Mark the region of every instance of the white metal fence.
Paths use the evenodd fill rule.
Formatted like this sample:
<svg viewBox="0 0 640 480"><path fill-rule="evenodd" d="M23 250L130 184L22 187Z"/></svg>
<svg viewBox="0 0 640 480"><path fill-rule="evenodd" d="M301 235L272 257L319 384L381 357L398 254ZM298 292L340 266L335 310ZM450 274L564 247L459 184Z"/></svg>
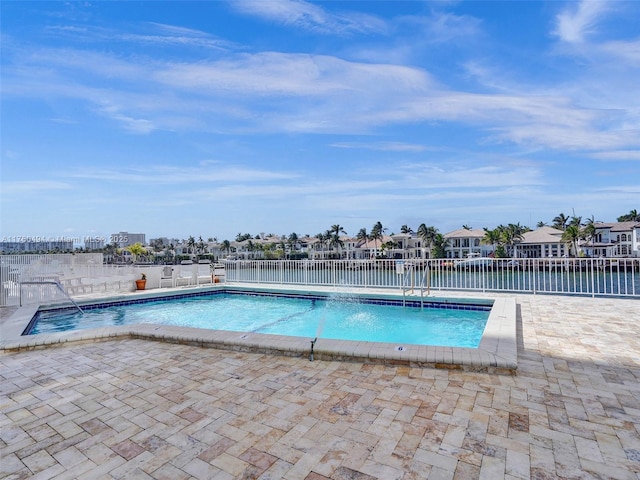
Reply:
<svg viewBox="0 0 640 480"><path fill-rule="evenodd" d="M177 265L112 265L103 263L103 254L50 254L0 255L0 306L16 306L25 304L70 302L70 298L88 294L115 294L135 290L135 281L144 273L147 279L146 289L170 287L192 286L224 281L224 271L208 263L192 263Z"/></svg>
<svg viewBox="0 0 640 480"><path fill-rule="evenodd" d="M132 281L136 276L136 269L132 266L123 266L107 265L103 263L103 253L86 253L84 254L44 254L0 255L0 306L14 306L29 303L68 301L69 296L98 292L119 292L131 290Z"/></svg>
<svg viewBox="0 0 640 480"><path fill-rule="evenodd" d="M598 296L619 296L640 298L640 259L585 259L563 258L533 259L505 259L473 258L464 260L437 259L420 261L410 260L338 260L316 261L310 260L288 261L241 261L225 262L227 282L246 283L282 284L365 287L428 291L441 290L499 291L533 293L551 293Z"/></svg>
<svg viewBox="0 0 640 480"><path fill-rule="evenodd" d="M534 259L498 259L476 258L465 260L436 259L419 261L411 260L278 260L226 261L222 270L218 265L200 264L168 266L119 266L103 264L102 254L49 254L45 255L0 255L0 306L63 301L84 294L125 292L135 289L133 280L145 273L148 279L147 289L168 287L191 286L217 282L319 286L344 286L356 288L383 288L425 292L452 290L567 294L597 296L616 296L640 298L640 259L584 259L562 258Z"/></svg>

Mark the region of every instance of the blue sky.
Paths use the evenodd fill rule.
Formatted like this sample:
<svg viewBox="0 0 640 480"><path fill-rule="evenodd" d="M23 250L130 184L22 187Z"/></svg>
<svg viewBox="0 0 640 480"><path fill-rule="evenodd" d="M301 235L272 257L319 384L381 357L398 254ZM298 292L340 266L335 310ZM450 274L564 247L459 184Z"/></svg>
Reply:
<svg viewBox="0 0 640 480"><path fill-rule="evenodd" d="M104 236L121 231L147 233L147 238L199 236L233 240L238 233L315 234L340 223L351 236L379 221L392 233L405 224L415 229L423 222L445 233L465 225L479 228L517 222L534 228L538 221L550 222L559 212L609 221L640 206L640 1L458 2L236 0L183 2L2 2L1 154L2 236Z"/></svg>

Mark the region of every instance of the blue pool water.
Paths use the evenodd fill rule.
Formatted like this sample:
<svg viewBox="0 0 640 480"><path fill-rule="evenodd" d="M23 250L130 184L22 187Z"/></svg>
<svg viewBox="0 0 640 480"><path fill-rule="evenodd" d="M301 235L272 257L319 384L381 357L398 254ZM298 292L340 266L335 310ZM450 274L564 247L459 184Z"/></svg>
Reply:
<svg viewBox="0 0 640 480"><path fill-rule="evenodd" d="M31 334L55 332L109 326L147 323L232 331L320 338L443 346L478 347L489 315L490 306L472 306L439 308L368 303L350 298L293 298L277 296L223 294L190 297L87 309L82 315L77 310L42 311L37 314L27 333Z"/></svg>

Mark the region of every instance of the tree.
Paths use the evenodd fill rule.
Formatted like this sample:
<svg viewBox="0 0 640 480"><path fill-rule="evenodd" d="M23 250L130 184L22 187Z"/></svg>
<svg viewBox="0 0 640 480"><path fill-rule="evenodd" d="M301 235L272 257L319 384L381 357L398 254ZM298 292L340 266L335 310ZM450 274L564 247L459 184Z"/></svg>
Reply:
<svg viewBox="0 0 640 480"><path fill-rule="evenodd" d="M370 238L374 240L375 242L375 248L377 252L377 249L378 241L382 239L384 233L387 229L383 227L380 221L379 221L374 224L374 225L371 230L370 234Z"/></svg>
<svg viewBox="0 0 640 480"><path fill-rule="evenodd" d="M295 249L295 245L298 243L299 239L298 235L294 232L287 237L287 243L289 246L289 251L291 252Z"/></svg>
<svg viewBox="0 0 640 480"><path fill-rule="evenodd" d="M205 249L205 243L201 235L198 240L198 241L196 245L197 251L197 253L204 253Z"/></svg>
<svg viewBox="0 0 640 480"><path fill-rule="evenodd" d="M506 226L500 226L502 239L504 243L508 248L509 252L512 256L516 256L515 245L523 240L523 234L530 230L526 227L522 226L518 223L516 224L509 224L505 227Z"/></svg>
<svg viewBox="0 0 640 480"><path fill-rule="evenodd" d="M403 234L409 234L413 233L413 231L410 227L406 225L402 225L400 229L400 232Z"/></svg>
<svg viewBox="0 0 640 480"><path fill-rule="evenodd" d="M482 237L481 243L492 246L494 255L495 255L496 251L496 247L500 245L502 240L502 232L498 228L491 230L484 228L485 234L483 238Z"/></svg>
<svg viewBox="0 0 640 480"><path fill-rule="evenodd" d="M226 251L228 256L230 254L231 246L229 240L224 240L221 245L221 249L223 252Z"/></svg>
<svg viewBox="0 0 640 480"><path fill-rule="evenodd" d="M561 230L565 230L566 227L569 220L569 217L564 214L565 213L561 213L553 219L553 227Z"/></svg>
<svg viewBox="0 0 640 480"><path fill-rule="evenodd" d="M364 243L369 239L369 236L366 229L365 227L361 228L356 236L356 239L361 242Z"/></svg>
<svg viewBox="0 0 640 480"><path fill-rule="evenodd" d="M339 251L344 245L343 241L340 238L340 234L346 234L346 232L342 226L338 224L333 225L329 231L329 248L338 246Z"/></svg>
<svg viewBox="0 0 640 480"><path fill-rule="evenodd" d="M640 215L636 209L632 209L628 214L618 217L617 220L619 222L625 222L629 221L636 222L640 222Z"/></svg>
<svg viewBox="0 0 640 480"><path fill-rule="evenodd" d="M587 219L586 223L582 231L582 237L588 242L593 242L596 236L597 232L595 224L595 220L593 216L591 218Z"/></svg>
<svg viewBox="0 0 640 480"><path fill-rule="evenodd" d="M254 244L252 240L248 240L247 243L247 249L250 254L248 258L253 259L253 253L256 249L256 245Z"/></svg>
<svg viewBox="0 0 640 480"><path fill-rule="evenodd" d="M445 258L446 254L446 248L448 245L448 240L441 233L437 233L434 239L433 244L432 252L434 258Z"/></svg>
<svg viewBox="0 0 640 480"><path fill-rule="evenodd" d="M320 243L321 247L321 255L323 259L324 257L324 247L326 239L324 233L319 233L315 235L317 236L316 237Z"/></svg>
<svg viewBox="0 0 640 480"><path fill-rule="evenodd" d="M132 255L133 259L132 259L134 263L136 262L139 255L142 255L147 253L147 251L144 247L140 242L138 242L134 244L127 247L126 248Z"/></svg>
<svg viewBox="0 0 640 480"><path fill-rule="evenodd" d="M151 248L152 246L153 251L157 253L161 252L164 248L165 247L162 239L153 239L150 243Z"/></svg>
<svg viewBox="0 0 640 480"><path fill-rule="evenodd" d="M418 228L417 235L428 248L429 252L429 256L431 257L434 244L438 231L435 227L431 226L426 226L423 222Z"/></svg>
<svg viewBox="0 0 640 480"><path fill-rule="evenodd" d="M579 226L571 224L567 226L561 238L564 242L572 248L574 253L574 257L578 255L578 241L581 237L582 234Z"/></svg>
<svg viewBox="0 0 640 480"><path fill-rule="evenodd" d="M188 252L191 254L194 253L196 242L194 237L190 235L187 241Z"/></svg>
<svg viewBox="0 0 640 480"><path fill-rule="evenodd" d="M331 225L331 228L327 231L328 237L329 248L333 248L338 247L338 253L340 253L340 249L344 246L344 242L340 238L341 233L345 235L348 234L340 224Z"/></svg>
<svg viewBox="0 0 640 480"><path fill-rule="evenodd" d="M385 251L387 250L391 250L397 247L397 243L392 240L390 240L381 244L381 251L383 254L383 256L386 256Z"/></svg>

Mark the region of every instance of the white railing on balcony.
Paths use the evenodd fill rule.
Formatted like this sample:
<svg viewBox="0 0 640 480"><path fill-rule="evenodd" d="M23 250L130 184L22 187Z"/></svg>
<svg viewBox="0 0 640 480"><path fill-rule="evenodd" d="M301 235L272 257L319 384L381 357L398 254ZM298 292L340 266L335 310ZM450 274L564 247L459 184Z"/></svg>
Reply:
<svg viewBox="0 0 640 480"><path fill-rule="evenodd" d="M640 259L589 259L559 258L537 259L506 259L475 258L464 260L437 259L429 260L334 260L318 261L310 260L234 261L224 262L227 283L286 284L312 286L347 286L357 288L385 288L402 290L415 289L436 291L443 290L464 290L488 292L495 291L533 293L557 293L578 295L640 297Z"/></svg>

